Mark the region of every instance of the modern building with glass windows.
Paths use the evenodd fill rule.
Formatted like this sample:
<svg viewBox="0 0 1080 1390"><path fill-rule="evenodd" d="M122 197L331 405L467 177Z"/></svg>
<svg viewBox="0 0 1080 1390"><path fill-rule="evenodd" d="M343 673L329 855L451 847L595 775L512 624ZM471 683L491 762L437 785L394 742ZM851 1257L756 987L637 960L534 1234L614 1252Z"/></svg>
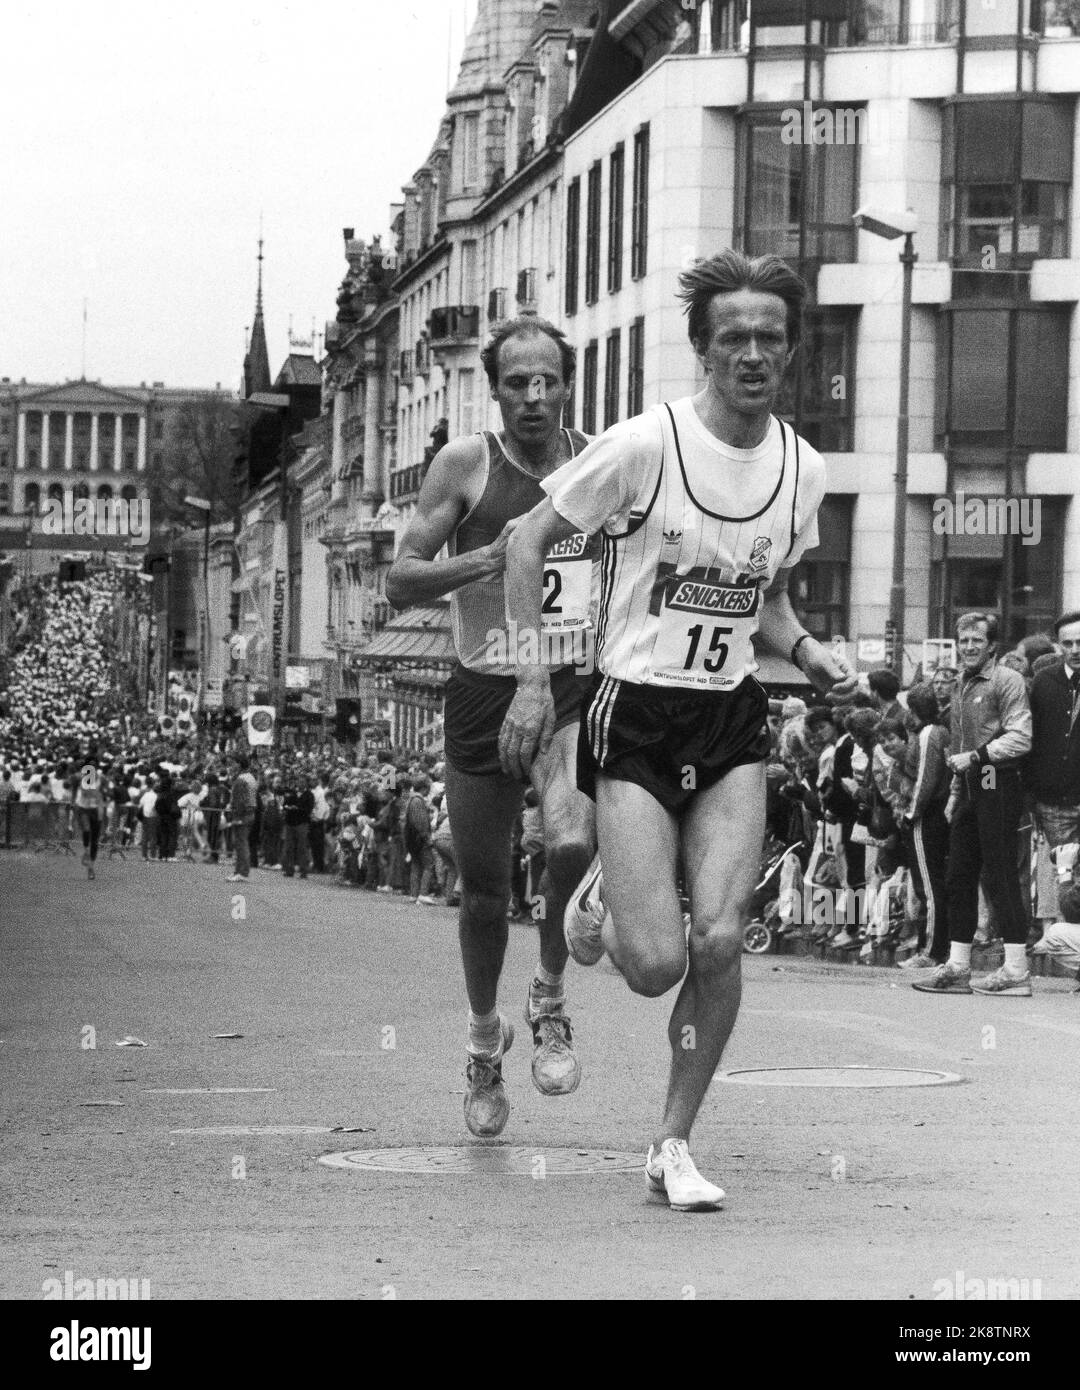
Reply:
<svg viewBox="0 0 1080 1390"><path fill-rule="evenodd" d="M600 6L580 86L607 89L564 141L563 322L580 353L574 424L587 431L702 385L675 294L681 268L725 246L785 256L806 278L812 290L803 346L789 380L783 412L828 460L829 494L820 514L821 546L799 567L793 588L808 625L821 636L882 636L890 608L902 308L900 246L854 228L853 213L866 205L916 214L912 318L905 631L910 675L925 636L948 635L958 613L974 608L998 611L1010 642L1044 627L1063 607L1080 605L1080 362L1076 308L1080 279L1075 199L1080 48L1077 6L1026 0L905 0L637 0ZM1005 515L994 499L1032 498L1027 535L997 533ZM958 525L940 505L959 499ZM627 74L615 93L608 75Z"/></svg>

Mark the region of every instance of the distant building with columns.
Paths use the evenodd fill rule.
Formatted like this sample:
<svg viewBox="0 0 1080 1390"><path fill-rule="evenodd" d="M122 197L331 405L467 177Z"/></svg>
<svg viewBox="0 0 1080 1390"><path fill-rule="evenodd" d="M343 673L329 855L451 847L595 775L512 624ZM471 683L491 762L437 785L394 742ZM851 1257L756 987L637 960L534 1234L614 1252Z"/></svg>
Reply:
<svg viewBox="0 0 1080 1390"><path fill-rule="evenodd" d="M229 392L170 388L161 383L114 387L84 379L57 384L12 381L0 378L0 549L24 545L28 528L33 551L103 550L102 538L43 535L39 516L50 500L123 498L134 501L148 496L150 471L163 465L180 410L189 402L210 398L230 398Z"/></svg>

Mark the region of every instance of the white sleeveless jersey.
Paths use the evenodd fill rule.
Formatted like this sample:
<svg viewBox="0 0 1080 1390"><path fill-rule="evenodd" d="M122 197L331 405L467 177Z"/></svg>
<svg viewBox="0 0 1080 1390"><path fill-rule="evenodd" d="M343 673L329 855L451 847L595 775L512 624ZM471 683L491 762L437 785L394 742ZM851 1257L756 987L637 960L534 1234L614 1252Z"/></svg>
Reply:
<svg viewBox="0 0 1080 1390"><path fill-rule="evenodd" d="M557 511L572 524L602 532L601 593L597 632L597 665L604 675L633 683L692 689L733 690L757 667L752 646L763 593L780 568L794 564L803 551L817 545L816 512L824 491L824 461L789 427L774 419L762 444L753 450L736 450L722 444L700 422L689 397L617 426L543 483Z"/></svg>

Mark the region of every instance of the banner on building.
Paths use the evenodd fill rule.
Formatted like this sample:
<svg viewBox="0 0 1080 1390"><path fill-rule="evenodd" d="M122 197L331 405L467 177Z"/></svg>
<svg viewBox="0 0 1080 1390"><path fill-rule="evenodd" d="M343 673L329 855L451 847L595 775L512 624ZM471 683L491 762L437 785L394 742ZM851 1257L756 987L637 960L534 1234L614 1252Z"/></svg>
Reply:
<svg viewBox="0 0 1080 1390"><path fill-rule="evenodd" d="M288 645L288 567L287 527L285 522L275 522L273 539L270 639L270 661L269 680L271 702L278 711L283 707L285 697Z"/></svg>
<svg viewBox="0 0 1080 1390"><path fill-rule="evenodd" d="M224 682L222 678L211 677L206 680L202 695L202 704L205 709L209 710L222 708L224 703Z"/></svg>
<svg viewBox="0 0 1080 1390"><path fill-rule="evenodd" d="M273 706L248 706L244 716L244 724L249 747L272 746L273 742L276 711Z"/></svg>

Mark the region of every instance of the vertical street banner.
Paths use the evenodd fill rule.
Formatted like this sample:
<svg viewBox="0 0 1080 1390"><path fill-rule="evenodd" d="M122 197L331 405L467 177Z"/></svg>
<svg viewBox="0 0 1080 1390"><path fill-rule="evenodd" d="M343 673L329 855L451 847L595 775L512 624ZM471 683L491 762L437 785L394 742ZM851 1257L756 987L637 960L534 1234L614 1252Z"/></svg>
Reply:
<svg viewBox="0 0 1080 1390"><path fill-rule="evenodd" d="M288 565L287 526L285 522L274 522L272 562L269 689L271 703L279 713L283 711L286 686L286 666L288 650Z"/></svg>

